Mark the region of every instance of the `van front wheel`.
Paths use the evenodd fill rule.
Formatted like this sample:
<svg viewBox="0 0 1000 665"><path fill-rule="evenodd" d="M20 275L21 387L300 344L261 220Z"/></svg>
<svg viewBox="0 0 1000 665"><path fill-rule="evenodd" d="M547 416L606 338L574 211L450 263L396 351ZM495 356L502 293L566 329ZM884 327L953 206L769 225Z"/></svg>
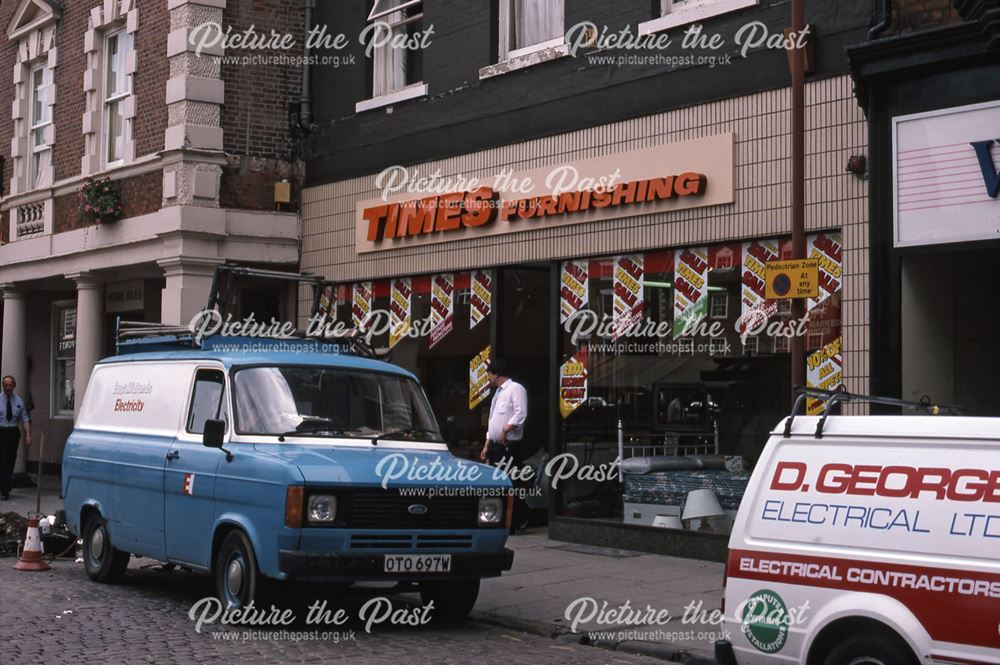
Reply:
<svg viewBox="0 0 1000 665"><path fill-rule="evenodd" d="M465 619L473 608L477 600L480 586L480 579L468 580L432 582L421 582L420 587L421 599L424 605L434 602L434 606L430 613L431 620L440 621L459 621Z"/></svg>
<svg viewBox="0 0 1000 665"><path fill-rule="evenodd" d="M826 658L822 661L823 665L917 665L915 658L906 645L901 643L898 638L869 633L848 637L832 648Z"/></svg>
<svg viewBox="0 0 1000 665"><path fill-rule="evenodd" d="M255 555L250 541L242 531L236 530L229 532L220 545L216 559L214 573L217 597L227 609L247 607L255 599L259 601L262 594L263 580L258 569Z"/></svg>
<svg viewBox="0 0 1000 665"><path fill-rule="evenodd" d="M82 531L83 549L83 557L86 573L93 580L103 583L112 583L121 579L128 565L130 557L129 553L118 550L113 547L108 531L106 521L98 513L91 513L86 517Z"/></svg>

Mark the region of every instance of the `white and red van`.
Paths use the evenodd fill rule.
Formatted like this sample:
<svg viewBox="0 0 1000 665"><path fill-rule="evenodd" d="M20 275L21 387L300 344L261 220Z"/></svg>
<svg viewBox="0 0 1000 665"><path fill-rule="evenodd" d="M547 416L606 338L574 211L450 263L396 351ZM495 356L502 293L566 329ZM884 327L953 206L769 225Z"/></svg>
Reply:
<svg viewBox="0 0 1000 665"><path fill-rule="evenodd" d="M955 665L1000 664L1000 419L915 416L832 416L827 419L799 416L774 430L754 471L731 534L724 605L729 641L717 644L716 657L722 664L869 665L915 665L922 662Z"/></svg>

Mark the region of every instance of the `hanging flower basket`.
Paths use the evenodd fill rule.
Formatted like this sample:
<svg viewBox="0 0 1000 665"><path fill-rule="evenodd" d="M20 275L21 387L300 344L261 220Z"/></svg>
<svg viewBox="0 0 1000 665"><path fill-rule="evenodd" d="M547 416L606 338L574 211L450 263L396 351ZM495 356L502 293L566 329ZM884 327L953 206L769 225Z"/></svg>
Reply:
<svg viewBox="0 0 1000 665"><path fill-rule="evenodd" d="M121 208L120 195L116 184L108 178L87 178L78 194L78 201L81 214L98 226L103 223L113 222L121 216Z"/></svg>

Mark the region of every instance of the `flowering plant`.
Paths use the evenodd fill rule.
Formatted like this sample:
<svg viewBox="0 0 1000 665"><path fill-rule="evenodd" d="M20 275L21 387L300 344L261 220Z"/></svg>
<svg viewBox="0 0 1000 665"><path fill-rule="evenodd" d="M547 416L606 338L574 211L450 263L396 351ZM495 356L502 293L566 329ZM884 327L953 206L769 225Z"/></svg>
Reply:
<svg viewBox="0 0 1000 665"><path fill-rule="evenodd" d="M96 225L117 220L121 214L121 207L120 196L117 186L108 177L103 178L87 178L78 194L78 201L80 212L85 216L93 221Z"/></svg>

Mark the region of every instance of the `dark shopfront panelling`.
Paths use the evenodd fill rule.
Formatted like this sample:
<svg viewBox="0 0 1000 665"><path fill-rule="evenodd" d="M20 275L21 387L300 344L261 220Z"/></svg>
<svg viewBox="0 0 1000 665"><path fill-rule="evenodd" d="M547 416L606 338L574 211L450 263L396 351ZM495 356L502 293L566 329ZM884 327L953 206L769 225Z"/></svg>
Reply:
<svg viewBox="0 0 1000 665"><path fill-rule="evenodd" d="M871 308L870 389L872 394L899 396L902 390L902 316L901 259L907 255L948 252L973 246L978 249L1000 248L1000 242L978 242L967 246L942 245L919 248L895 249L893 232L892 119L898 116L963 106L1000 99L1000 53L986 50L977 25L963 24L899 38L889 38L850 49L853 73L858 85L858 98L869 115L870 167L870 223Z"/></svg>
<svg viewBox="0 0 1000 665"><path fill-rule="evenodd" d="M424 25L433 23L436 32L424 60L424 81L429 87L429 97L396 104L391 114L380 108L355 115L354 103L366 98L370 83L363 52L354 39L352 48L359 65L314 69L316 114L319 126L309 141L308 185L375 172L391 164L412 164L720 99L735 97L788 85L787 61L783 51L754 52L745 60L737 58L732 66L680 69L669 73L663 66L632 66L588 65L586 59L568 57L479 81L478 68L495 62L496 42L486 0L469 1L426 2ZM871 0L837 2L807 1L807 19L818 27L816 79L846 73L845 46L862 41L870 21ZM566 25L588 20L616 31L630 24L635 35L637 23L653 17L650 0L611 3L568 1ZM772 32L779 32L789 21L789 3L762 2L759 7L706 20L704 32L723 34L731 46L735 32L749 21L763 21ZM355 2L321 4L316 22L352 35L363 29L365 16ZM668 31L675 42L666 55L686 54L678 47L684 28Z"/></svg>

